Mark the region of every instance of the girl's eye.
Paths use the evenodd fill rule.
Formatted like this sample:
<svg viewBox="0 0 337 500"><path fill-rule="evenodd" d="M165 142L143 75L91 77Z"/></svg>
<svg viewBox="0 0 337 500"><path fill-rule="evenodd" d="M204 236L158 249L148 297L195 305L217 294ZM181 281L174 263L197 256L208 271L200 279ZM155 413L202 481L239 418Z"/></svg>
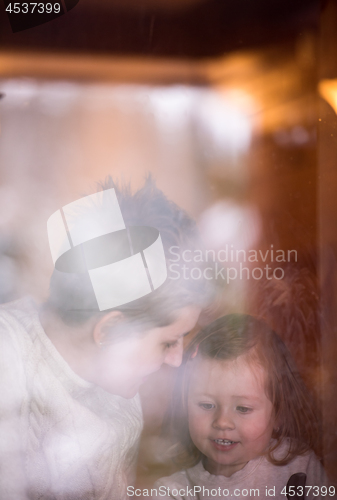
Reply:
<svg viewBox="0 0 337 500"><path fill-rule="evenodd" d="M241 406L237 406L236 408L238 412L239 411L241 413L249 413L252 409L248 407Z"/></svg>
<svg viewBox="0 0 337 500"><path fill-rule="evenodd" d="M215 406L214 404L210 403L199 403L199 405L202 409L206 410L210 410L214 408Z"/></svg>

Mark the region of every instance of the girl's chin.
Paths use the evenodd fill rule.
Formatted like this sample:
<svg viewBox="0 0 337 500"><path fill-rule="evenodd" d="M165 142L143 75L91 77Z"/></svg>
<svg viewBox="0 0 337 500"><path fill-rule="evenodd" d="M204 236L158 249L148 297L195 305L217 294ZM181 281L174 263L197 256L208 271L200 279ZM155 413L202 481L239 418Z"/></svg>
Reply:
<svg viewBox="0 0 337 500"><path fill-rule="evenodd" d="M208 457L203 461L204 468L211 474L214 475L221 475L229 477L236 472L244 468L248 462L246 461L238 462L231 460L229 455L222 454L221 456L217 455L218 456Z"/></svg>

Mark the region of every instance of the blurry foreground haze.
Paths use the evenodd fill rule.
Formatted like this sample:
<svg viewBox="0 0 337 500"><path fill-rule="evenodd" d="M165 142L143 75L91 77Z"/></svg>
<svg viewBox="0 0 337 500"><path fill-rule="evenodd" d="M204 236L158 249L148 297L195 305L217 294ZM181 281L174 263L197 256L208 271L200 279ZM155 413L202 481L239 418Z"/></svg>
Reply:
<svg viewBox="0 0 337 500"><path fill-rule="evenodd" d="M200 323L230 312L241 311L262 314L281 335L292 352L307 383L319 399L323 417L325 465L331 477L337 480L336 401L336 257L337 191L336 148L337 120L333 106L337 99L337 76L336 55L337 11L334 1L323 2L321 13L317 1L257 1L175 0L134 2L82 0L69 14L44 25L12 35L3 8L0 13L0 91L4 96L0 103L0 302L9 301L28 293L40 300L46 298L52 266L45 225L49 216L63 205L97 190L96 183L109 175L138 189L149 172L166 195L198 220L206 248L219 252L226 248L261 251L269 264L284 270L284 279L235 279L229 283L219 280L217 303ZM171 471L160 429L174 371L163 368L142 390L145 424L139 467L139 484L150 487L153 480ZM296 260L271 264L271 249L296 250Z"/></svg>

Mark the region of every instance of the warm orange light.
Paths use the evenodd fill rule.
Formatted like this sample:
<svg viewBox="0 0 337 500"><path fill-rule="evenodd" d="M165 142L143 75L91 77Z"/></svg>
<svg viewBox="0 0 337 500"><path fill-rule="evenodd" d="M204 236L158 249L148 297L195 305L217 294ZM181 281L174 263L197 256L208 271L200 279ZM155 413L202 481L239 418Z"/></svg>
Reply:
<svg viewBox="0 0 337 500"><path fill-rule="evenodd" d="M325 79L321 81L320 80L318 88L319 92L319 93L323 99L325 99L330 105L334 110L337 114L337 79Z"/></svg>

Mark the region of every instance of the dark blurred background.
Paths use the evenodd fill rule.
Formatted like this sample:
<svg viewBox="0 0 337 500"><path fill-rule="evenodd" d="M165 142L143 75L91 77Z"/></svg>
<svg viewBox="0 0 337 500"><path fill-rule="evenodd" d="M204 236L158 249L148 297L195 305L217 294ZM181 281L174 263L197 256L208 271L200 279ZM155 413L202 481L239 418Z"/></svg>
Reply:
<svg viewBox="0 0 337 500"><path fill-rule="evenodd" d="M148 56L198 59L209 57L216 57L235 50L250 49L296 39L305 30L317 26L319 3L315 0L256 0L252 2L244 0L149 0L80 0L77 6L65 16L59 18L52 22L21 33L12 34L3 8L1 11L0 40L1 47L11 50L15 49L53 51L75 51L81 53Z"/></svg>

